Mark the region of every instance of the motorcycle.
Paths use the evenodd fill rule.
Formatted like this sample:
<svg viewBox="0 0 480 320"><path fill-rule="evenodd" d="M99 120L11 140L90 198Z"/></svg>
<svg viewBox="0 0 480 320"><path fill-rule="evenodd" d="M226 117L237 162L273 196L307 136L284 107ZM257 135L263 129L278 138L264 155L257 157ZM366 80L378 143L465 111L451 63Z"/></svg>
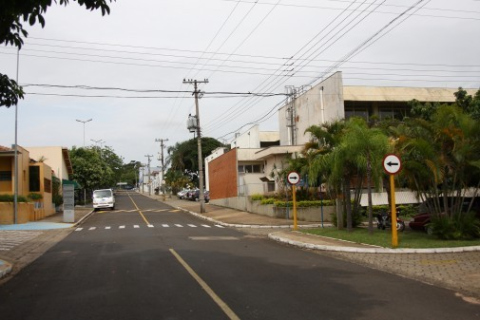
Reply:
<svg viewBox="0 0 480 320"><path fill-rule="evenodd" d="M392 227L391 218L391 214L385 211L381 212L383 213L377 214L376 218L377 220L377 228L380 229L385 230L386 228L390 228ZM405 222L400 218L399 217L399 209L397 212L396 225L397 232L398 231L403 232L405 229Z"/></svg>

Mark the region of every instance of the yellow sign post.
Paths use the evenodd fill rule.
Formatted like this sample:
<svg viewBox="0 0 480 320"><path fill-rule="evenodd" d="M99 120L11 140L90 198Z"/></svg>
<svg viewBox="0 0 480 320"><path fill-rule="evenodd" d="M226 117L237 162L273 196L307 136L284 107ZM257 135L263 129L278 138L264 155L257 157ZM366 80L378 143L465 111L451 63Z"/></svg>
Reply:
<svg viewBox="0 0 480 320"><path fill-rule="evenodd" d="M395 190L394 175L398 173L401 169L401 162L399 157L393 154L389 154L385 156L383 162L383 166L386 173L389 174L390 182L390 193L391 215L392 241L392 247L394 248L398 247L397 217L396 208Z"/></svg>
<svg viewBox="0 0 480 320"><path fill-rule="evenodd" d="M292 194L293 206L293 210L294 228L292 229L297 230L297 213L296 196L296 186L294 185L292 185Z"/></svg>
<svg viewBox="0 0 480 320"><path fill-rule="evenodd" d="M391 215L392 235L392 247L396 248L397 246L398 248L398 235L396 223L397 218L396 211L395 186L394 179L394 175L390 173L390 182L391 202Z"/></svg>

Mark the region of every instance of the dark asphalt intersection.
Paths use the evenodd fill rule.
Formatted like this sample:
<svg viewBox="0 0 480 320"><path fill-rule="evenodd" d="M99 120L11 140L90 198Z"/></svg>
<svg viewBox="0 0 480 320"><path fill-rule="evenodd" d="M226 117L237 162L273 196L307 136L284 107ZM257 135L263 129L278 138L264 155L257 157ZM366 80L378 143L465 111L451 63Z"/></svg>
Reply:
<svg viewBox="0 0 480 320"><path fill-rule="evenodd" d="M220 227L136 193L122 193L117 195L117 210L96 212L75 231L14 277L0 288L0 319L90 319L323 319L480 319L480 306L466 303L450 291L322 255L282 245L260 237L253 237L234 229Z"/></svg>

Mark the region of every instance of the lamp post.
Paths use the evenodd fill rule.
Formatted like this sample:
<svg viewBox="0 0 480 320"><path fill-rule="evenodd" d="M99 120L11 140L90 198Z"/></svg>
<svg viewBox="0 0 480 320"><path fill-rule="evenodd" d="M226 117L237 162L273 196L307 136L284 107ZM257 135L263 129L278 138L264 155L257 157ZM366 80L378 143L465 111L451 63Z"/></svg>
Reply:
<svg viewBox="0 0 480 320"><path fill-rule="evenodd" d="M76 119L76 121L82 123L83 125L83 145L85 148L85 124L93 120L94 119L82 120Z"/></svg>

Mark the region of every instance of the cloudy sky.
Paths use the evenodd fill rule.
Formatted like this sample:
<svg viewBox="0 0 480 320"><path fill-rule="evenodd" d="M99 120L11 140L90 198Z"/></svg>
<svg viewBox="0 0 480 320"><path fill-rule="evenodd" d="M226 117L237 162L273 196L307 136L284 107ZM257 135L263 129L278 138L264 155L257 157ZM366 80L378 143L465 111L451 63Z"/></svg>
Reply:
<svg viewBox="0 0 480 320"><path fill-rule="evenodd" d="M118 0L111 4L111 14L102 17L100 12L88 12L72 1L68 7L54 6L47 11L45 29L38 26L28 28L29 36L20 52L18 78L28 95L18 105L18 143L23 146L83 146L85 129L85 145L102 143L113 148L127 162L134 160L146 162L148 154L155 156L152 165L156 165L160 144L154 139L168 139L167 147L194 137L186 128L187 115L195 113L192 84L183 84L183 79L209 80L199 88L205 93L200 101L200 117L203 135L229 143L235 132L242 132L257 123L263 131L278 130L277 110L284 100L285 86L310 86L335 71L342 70L345 85L455 87L480 88L480 46L477 39L480 28L480 1L476 0L240 0ZM11 146L14 142L15 107L0 109L0 145ZM17 71L17 50L12 47L0 47L0 71L15 79ZM84 125L76 120L92 120Z"/></svg>

